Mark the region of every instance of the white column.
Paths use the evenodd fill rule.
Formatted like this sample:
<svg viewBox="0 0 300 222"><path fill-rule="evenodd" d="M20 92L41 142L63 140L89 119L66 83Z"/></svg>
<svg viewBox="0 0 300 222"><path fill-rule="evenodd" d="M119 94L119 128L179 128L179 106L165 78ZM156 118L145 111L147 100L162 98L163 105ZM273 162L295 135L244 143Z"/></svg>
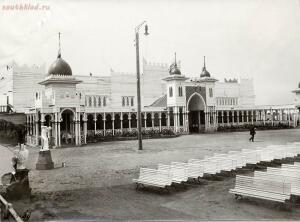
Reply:
<svg viewBox="0 0 300 222"><path fill-rule="evenodd" d="M123 115L121 111L120 118L120 127L122 133L123 131Z"/></svg>
<svg viewBox="0 0 300 222"><path fill-rule="evenodd" d="M38 123L39 119L38 120L38 116L37 114L35 119L36 131L36 145L39 145L39 127Z"/></svg>
<svg viewBox="0 0 300 222"><path fill-rule="evenodd" d="M152 129L154 129L154 115L152 111L151 116Z"/></svg>
<svg viewBox="0 0 300 222"><path fill-rule="evenodd" d="M60 130L61 126L60 128L61 120L59 112L58 115L58 147L61 147L61 132Z"/></svg>
<svg viewBox="0 0 300 222"><path fill-rule="evenodd" d="M94 115L94 120L93 118L94 122L94 135L96 135L96 131L97 129L96 125L97 117L95 112Z"/></svg>
<svg viewBox="0 0 300 222"><path fill-rule="evenodd" d="M115 134L115 132L114 127L115 129L114 124L115 116L113 112L112 121L112 130L114 136Z"/></svg>
<svg viewBox="0 0 300 222"><path fill-rule="evenodd" d="M161 112L159 112L159 131L161 132L162 125L161 122Z"/></svg>
<svg viewBox="0 0 300 222"><path fill-rule="evenodd" d="M169 129L170 125L170 113L168 109L167 113L166 118L167 116L167 126Z"/></svg>
<svg viewBox="0 0 300 222"><path fill-rule="evenodd" d="M189 114L188 116L189 111L187 109L186 112L186 132L189 132Z"/></svg>
<svg viewBox="0 0 300 222"><path fill-rule="evenodd" d="M75 145L78 146L78 130L77 117L77 113L74 115L76 115L75 122Z"/></svg>
<svg viewBox="0 0 300 222"><path fill-rule="evenodd" d="M104 112L103 117L103 134L105 137L106 133L106 116Z"/></svg>
<svg viewBox="0 0 300 222"><path fill-rule="evenodd" d="M145 130L147 127L147 113L144 113L144 120Z"/></svg>
<svg viewBox="0 0 300 222"><path fill-rule="evenodd" d="M227 126L230 126L229 119L229 111L228 110L226 111L227 115Z"/></svg>
<svg viewBox="0 0 300 222"><path fill-rule="evenodd" d="M87 142L87 117L85 112L83 119L84 123L84 144L88 143Z"/></svg>
<svg viewBox="0 0 300 222"><path fill-rule="evenodd" d="M131 113L129 113L128 116L128 121L129 127L129 131L131 131Z"/></svg>

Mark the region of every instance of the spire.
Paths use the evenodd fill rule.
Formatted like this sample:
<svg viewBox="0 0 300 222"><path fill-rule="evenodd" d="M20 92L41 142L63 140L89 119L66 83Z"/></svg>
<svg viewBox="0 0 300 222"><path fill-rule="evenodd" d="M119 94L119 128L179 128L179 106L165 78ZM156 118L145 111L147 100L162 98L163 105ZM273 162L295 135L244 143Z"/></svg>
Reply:
<svg viewBox="0 0 300 222"><path fill-rule="evenodd" d="M181 73L180 69L177 67L176 52L175 53L175 59L174 63L172 63L169 69L169 72L171 75L176 74L180 75Z"/></svg>
<svg viewBox="0 0 300 222"><path fill-rule="evenodd" d="M204 63L201 74L200 73L200 78L205 77L210 77L210 73L206 70L206 66L205 57L204 55Z"/></svg>
<svg viewBox="0 0 300 222"><path fill-rule="evenodd" d="M60 37L61 33L59 31L58 35L59 33L59 49L57 58L61 58L61 46Z"/></svg>

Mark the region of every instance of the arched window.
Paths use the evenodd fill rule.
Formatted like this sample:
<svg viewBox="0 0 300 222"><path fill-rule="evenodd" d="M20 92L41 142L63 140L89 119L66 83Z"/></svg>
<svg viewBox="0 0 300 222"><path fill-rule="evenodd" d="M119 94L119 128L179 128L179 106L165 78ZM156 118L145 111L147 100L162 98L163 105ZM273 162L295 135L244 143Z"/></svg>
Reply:
<svg viewBox="0 0 300 222"><path fill-rule="evenodd" d="M92 114L89 114L87 117L87 130L94 130L94 118Z"/></svg>
<svg viewBox="0 0 300 222"><path fill-rule="evenodd" d="M179 97L182 97L183 95L182 87L181 86L178 88L179 92Z"/></svg>
<svg viewBox="0 0 300 222"><path fill-rule="evenodd" d="M97 100L95 96L94 98L94 107L98 106L97 105L97 101L95 100Z"/></svg>
<svg viewBox="0 0 300 222"><path fill-rule="evenodd" d="M103 97L103 105L105 108L106 104L106 97Z"/></svg>
<svg viewBox="0 0 300 222"><path fill-rule="evenodd" d="M98 107L101 107L101 97L98 97Z"/></svg>
<svg viewBox="0 0 300 222"><path fill-rule="evenodd" d="M112 129L112 116L109 114L106 115L106 120L105 125L106 123L106 129Z"/></svg>
<svg viewBox="0 0 300 222"><path fill-rule="evenodd" d="M151 113L148 113L146 116L146 125L147 123L146 127L152 127L152 118Z"/></svg>
<svg viewBox="0 0 300 222"><path fill-rule="evenodd" d="M92 105L92 99L93 98L89 97L89 107L93 106Z"/></svg>
<svg viewBox="0 0 300 222"><path fill-rule="evenodd" d="M126 106L129 106L129 97L126 97Z"/></svg>
<svg viewBox="0 0 300 222"><path fill-rule="evenodd" d="M131 128L136 128L137 126L137 119L135 114L132 114L131 117Z"/></svg>
<svg viewBox="0 0 300 222"><path fill-rule="evenodd" d="M102 130L104 127L104 123L103 118L101 114L99 114L98 116L97 114L96 125L96 129L98 130Z"/></svg>
<svg viewBox="0 0 300 222"><path fill-rule="evenodd" d="M167 124L166 114L164 113L162 113L161 116L161 124L162 126L166 126Z"/></svg>
<svg viewBox="0 0 300 222"><path fill-rule="evenodd" d="M179 109L179 125L182 126L183 126L183 111L181 106Z"/></svg>
<svg viewBox="0 0 300 222"><path fill-rule="evenodd" d="M128 114L124 114L123 117L123 128L129 128L129 121Z"/></svg>
<svg viewBox="0 0 300 222"><path fill-rule="evenodd" d="M160 114L156 113L154 115L154 126L159 126L159 115Z"/></svg>
<svg viewBox="0 0 300 222"><path fill-rule="evenodd" d="M169 87L169 97L172 97L173 95L173 91L172 87Z"/></svg>
<svg viewBox="0 0 300 222"><path fill-rule="evenodd" d="M124 108L125 104L125 97L122 97L122 105Z"/></svg>
<svg viewBox="0 0 300 222"><path fill-rule="evenodd" d="M209 97L213 97L213 89L211 88L209 88Z"/></svg>
<svg viewBox="0 0 300 222"><path fill-rule="evenodd" d="M170 126L174 126L174 117L173 108L170 108L169 114L170 122Z"/></svg>
<svg viewBox="0 0 300 222"><path fill-rule="evenodd" d="M114 123L115 129L120 129L121 127L121 122L120 115L119 114L115 114L115 118Z"/></svg>
<svg viewBox="0 0 300 222"><path fill-rule="evenodd" d="M131 106L134 106L134 97L131 97Z"/></svg>

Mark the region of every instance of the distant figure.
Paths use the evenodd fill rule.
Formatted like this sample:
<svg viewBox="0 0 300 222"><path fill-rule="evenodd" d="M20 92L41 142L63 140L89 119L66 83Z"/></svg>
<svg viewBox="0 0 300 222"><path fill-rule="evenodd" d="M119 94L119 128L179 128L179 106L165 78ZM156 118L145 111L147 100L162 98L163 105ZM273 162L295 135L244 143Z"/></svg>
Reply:
<svg viewBox="0 0 300 222"><path fill-rule="evenodd" d="M25 138L26 134L25 130L20 127L19 127L17 131L17 135L18 145L21 149L21 145L25 143Z"/></svg>
<svg viewBox="0 0 300 222"><path fill-rule="evenodd" d="M249 141L255 142L254 141L254 137L256 133L256 128L252 125L250 128L250 132L251 138L250 136Z"/></svg>
<svg viewBox="0 0 300 222"><path fill-rule="evenodd" d="M26 167L25 165L28 159L29 153L30 152L26 149L26 145L22 144L18 150L14 150L14 157L12 159L12 163L14 170L15 168L15 173L17 170L21 170L26 169Z"/></svg>

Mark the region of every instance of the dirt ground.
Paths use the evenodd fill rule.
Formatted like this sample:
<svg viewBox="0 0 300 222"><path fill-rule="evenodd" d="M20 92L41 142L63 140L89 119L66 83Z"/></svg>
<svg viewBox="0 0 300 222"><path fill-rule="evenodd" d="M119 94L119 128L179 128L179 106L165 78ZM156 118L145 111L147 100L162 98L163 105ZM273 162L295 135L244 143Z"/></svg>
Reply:
<svg viewBox="0 0 300 222"><path fill-rule="evenodd" d="M228 192L230 188L234 187L234 177L222 175L212 178L202 179L201 184L191 183L187 184L185 188L180 187L174 188L168 193L150 188L136 191L132 179L138 177L138 171L141 166L151 167L155 168L159 162L167 164L173 161L180 161L184 162L191 158L203 158L214 153L225 153L231 150L237 150L248 148L264 147L271 144L284 144L288 142L300 141L300 129L294 129L289 130L259 131L254 143L248 141L249 132L188 135L176 138L144 140L144 151L137 151L137 141L129 141L109 142L78 147L65 148L52 150L52 156L55 163L55 170L41 171L34 170L38 155L38 148L29 148L30 156L28 166L31 170L30 175L30 184L33 190L32 199L14 202L14 206L20 214L26 209L32 210L31 221L64 220L74 221L79 220L170 220L300 220L300 205L294 204L288 208L276 203L254 199L248 199L236 201L233 195ZM61 162L66 162L66 167L61 167ZM251 174L250 170L239 173Z"/></svg>

